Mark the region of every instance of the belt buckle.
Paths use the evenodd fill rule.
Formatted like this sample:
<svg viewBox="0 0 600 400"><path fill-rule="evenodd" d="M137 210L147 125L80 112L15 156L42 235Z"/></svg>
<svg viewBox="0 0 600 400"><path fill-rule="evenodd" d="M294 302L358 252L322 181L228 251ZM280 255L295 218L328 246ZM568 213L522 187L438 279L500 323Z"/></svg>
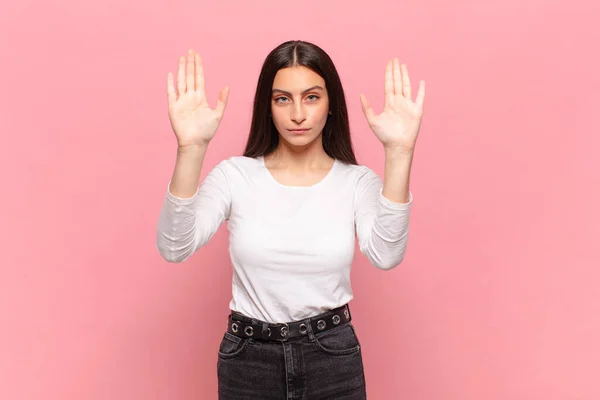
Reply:
<svg viewBox="0 0 600 400"><path fill-rule="evenodd" d="M282 326L281 327L279 333L282 338L281 339L277 339L275 340L282 341L287 341L289 338L289 325L286 323L281 323L277 325L284 325Z"/></svg>

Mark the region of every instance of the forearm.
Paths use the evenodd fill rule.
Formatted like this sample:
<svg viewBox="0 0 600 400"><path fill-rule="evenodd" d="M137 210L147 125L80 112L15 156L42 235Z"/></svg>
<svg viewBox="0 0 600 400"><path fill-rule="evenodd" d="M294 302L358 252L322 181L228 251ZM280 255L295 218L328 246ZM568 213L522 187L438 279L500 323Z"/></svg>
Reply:
<svg viewBox="0 0 600 400"><path fill-rule="evenodd" d="M157 236L157 247L164 259L171 262L182 262L191 256L197 247L196 233L197 229L195 221L196 216L195 201L191 202L198 189L201 170L206 151L206 146L200 147L192 147L178 148L175 165L169 188L170 195L166 196L160 215Z"/></svg>
<svg viewBox="0 0 600 400"><path fill-rule="evenodd" d="M198 188L202 166L205 156L207 150L207 146L190 146L183 148L178 148L176 161L169 189L173 196L184 198L190 198L195 194Z"/></svg>
<svg viewBox="0 0 600 400"><path fill-rule="evenodd" d="M383 187L382 195L389 200L396 203L409 203L410 175L414 151L403 149L385 147L385 163Z"/></svg>

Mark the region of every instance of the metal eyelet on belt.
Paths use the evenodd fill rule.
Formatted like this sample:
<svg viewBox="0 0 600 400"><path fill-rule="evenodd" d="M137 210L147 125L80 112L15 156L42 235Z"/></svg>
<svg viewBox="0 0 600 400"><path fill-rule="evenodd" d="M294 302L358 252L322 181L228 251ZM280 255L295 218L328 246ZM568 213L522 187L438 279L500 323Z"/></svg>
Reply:
<svg viewBox="0 0 600 400"><path fill-rule="evenodd" d="M254 332L254 330L252 326L247 326L244 331L247 336L252 336Z"/></svg>
<svg viewBox="0 0 600 400"><path fill-rule="evenodd" d="M334 324L336 325L340 323L340 317L338 315L334 315L332 319L333 323Z"/></svg>
<svg viewBox="0 0 600 400"><path fill-rule="evenodd" d="M281 336L285 338L287 336L288 332L288 328L287 326L283 326L280 331L281 335Z"/></svg>
<svg viewBox="0 0 600 400"><path fill-rule="evenodd" d="M232 322L231 328L234 333L237 333L238 331L238 325L235 321L233 324Z"/></svg>
<svg viewBox="0 0 600 400"><path fill-rule="evenodd" d="M344 309L344 315L346 319L349 319L349 314L348 309Z"/></svg>
<svg viewBox="0 0 600 400"><path fill-rule="evenodd" d="M303 323L299 325L299 330L302 335L303 333L303 335L307 333L307 326Z"/></svg>
<svg viewBox="0 0 600 400"><path fill-rule="evenodd" d="M267 328L268 336L269 338L271 336L271 332L270 328Z"/></svg>
<svg viewBox="0 0 600 400"><path fill-rule="evenodd" d="M317 324L317 328L320 330L321 330L325 329L326 325L325 321L323 320L319 320Z"/></svg>

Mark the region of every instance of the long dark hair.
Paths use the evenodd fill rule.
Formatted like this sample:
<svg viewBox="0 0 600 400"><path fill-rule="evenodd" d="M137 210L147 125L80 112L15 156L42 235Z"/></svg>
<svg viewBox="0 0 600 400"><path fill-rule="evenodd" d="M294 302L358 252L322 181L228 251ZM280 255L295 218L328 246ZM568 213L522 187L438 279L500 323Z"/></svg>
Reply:
<svg viewBox="0 0 600 400"><path fill-rule="evenodd" d="M356 165L357 161L352 146L346 102L340 78L332 61L326 52L316 45L308 42L296 40L284 42L271 51L265 59L259 77L254 102L250 131L243 156L254 158L272 153L277 147L279 143L279 134L271 117L271 96L272 86L275 76L279 69L295 66L303 66L312 70L318 74L324 79L328 95L331 114L328 118L323 130L322 140L325 152L331 157L343 162Z"/></svg>

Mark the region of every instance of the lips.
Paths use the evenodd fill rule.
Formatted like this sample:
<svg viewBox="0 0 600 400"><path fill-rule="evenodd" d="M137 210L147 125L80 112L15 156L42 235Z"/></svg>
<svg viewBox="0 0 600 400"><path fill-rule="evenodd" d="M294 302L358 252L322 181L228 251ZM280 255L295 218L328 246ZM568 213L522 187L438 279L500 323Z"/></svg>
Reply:
<svg viewBox="0 0 600 400"><path fill-rule="evenodd" d="M303 128L305 129L289 129L290 132L295 133L301 133L305 132L309 130L308 128Z"/></svg>

